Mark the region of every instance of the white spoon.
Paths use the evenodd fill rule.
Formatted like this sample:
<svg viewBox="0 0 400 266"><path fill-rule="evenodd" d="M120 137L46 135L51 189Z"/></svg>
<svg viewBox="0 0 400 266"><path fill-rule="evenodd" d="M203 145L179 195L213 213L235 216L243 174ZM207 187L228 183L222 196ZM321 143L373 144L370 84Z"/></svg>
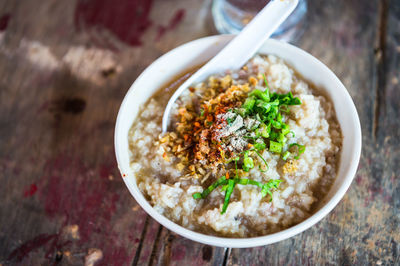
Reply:
<svg viewBox="0 0 400 266"><path fill-rule="evenodd" d="M260 11L243 30L214 57L202 67L198 70L179 87L172 96L169 101L164 112L162 124L162 130L164 134L167 131L171 109L174 103L184 90L194 83L199 82L211 75L216 73L220 73L227 70L233 70L240 69L258 50L261 46L281 24L293 11L298 4L298 0L273 0Z"/></svg>

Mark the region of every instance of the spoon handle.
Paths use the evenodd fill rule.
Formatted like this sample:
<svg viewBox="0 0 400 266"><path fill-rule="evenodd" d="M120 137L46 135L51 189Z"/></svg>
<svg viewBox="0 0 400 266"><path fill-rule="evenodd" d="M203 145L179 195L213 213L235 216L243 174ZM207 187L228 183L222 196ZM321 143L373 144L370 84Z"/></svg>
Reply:
<svg viewBox="0 0 400 266"><path fill-rule="evenodd" d="M170 99L165 109L162 124L162 131L166 132L168 127L170 111L174 103L184 90L194 83L203 80L212 74L219 73L231 69L238 69L246 63L257 51L261 46L293 11L298 4L298 0L273 0L261 10L237 36L215 56L183 83L175 92Z"/></svg>

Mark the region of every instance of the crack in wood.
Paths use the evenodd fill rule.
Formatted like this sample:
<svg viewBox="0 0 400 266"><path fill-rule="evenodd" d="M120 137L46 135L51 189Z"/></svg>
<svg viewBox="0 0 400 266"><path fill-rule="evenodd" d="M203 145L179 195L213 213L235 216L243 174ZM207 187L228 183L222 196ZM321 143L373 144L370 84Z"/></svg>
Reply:
<svg viewBox="0 0 400 266"><path fill-rule="evenodd" d="M156 256L157 251L160 240L161 232L162 234L163 226L161 225L160 224L157 233L156 238L154 242L151 254L148 265L151 266L153 265L153 262Z"/></svg>
<svg viewBox="0 0 400 266"><path fill-rule="evenodd" d="M232 248L225 248L224 255L224 257L222 265L225 266L229 263L228 262L231 252Z"/></svg>
<svg viewBox="0 0 400 266"><path fill-rule="evenodd" d="M146 217L143 230L141 235L139 244L137 249L135 255L134 259L132 263L132 266L137 265L140 257L141 252L147 231L147 230L149 223L149 219L150 219L148 215L146 215Z"/></svg>
<svg viewBox="0 0 400 266"><path fill-rule="evenodd" d="M161 255L162 262L161 260L160 264L163 265L169 265L171 260L171 251L172 243L175 238L175 237L169 230L166 237L165 236L166 241L164 245L162 257Z"/></svg>
<svg viewBox="0 0 400 266"><path fill-rule="evenodd" d="M387 35L388 9L388 0L380 0L379 3L379 20L377 38L377 46L374 51L375 61L376 64L375 67L377 75L375 85L374 115L373 120L372 134L375 141L376 141L378 133L379 127L379 119L381 114L381 110L385 105L386 78L385 74L386 72L386 41Z"/></svg>

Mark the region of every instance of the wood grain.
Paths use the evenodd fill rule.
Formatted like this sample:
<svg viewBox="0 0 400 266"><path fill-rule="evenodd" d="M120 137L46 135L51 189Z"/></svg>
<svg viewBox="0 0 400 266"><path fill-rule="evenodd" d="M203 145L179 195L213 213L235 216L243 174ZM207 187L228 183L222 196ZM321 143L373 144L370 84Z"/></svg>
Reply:
<svg viewBox="0 0 400 266"><path fill-rule="evenodd" d="M332 0L326 1L308 0L309 10L303 27L304 33L294 43L318 58L334 71L346 86L357 107L363 132L363 145L362 156L355 180L346 195L332 213L310 229L292 238L269 246L247 249L228 249L212 247L190 241L165 229L145 213L130 195L118 173L113 150L113 131L118 108L129 86L142 71L160 55L181 44L200 37L215 34L210 17L210 1L186 0L120 0L117 6L112 0L76 0L72 1L44 0L0 1L0 254L0 265L81 265L92 262L96 265L310 265L318 264L367 265L398 265L400 250L399 210L400 200L399 170L400 146L400 103L400 2L393 0Z"/></svg>

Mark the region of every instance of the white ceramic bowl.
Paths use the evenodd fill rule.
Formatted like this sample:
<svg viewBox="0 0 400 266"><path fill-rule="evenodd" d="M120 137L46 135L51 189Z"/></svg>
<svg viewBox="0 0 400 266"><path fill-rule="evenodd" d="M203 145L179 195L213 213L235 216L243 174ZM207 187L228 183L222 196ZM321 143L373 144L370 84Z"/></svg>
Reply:
<svg viewBox="0 0 400 266"><path fill-rule="evenodd" d="M118 165L124 181L132 195L145 211L157 221L170 230L192 240L206 244L224 247L242 248L266 245L289 238L307 229L319 221L331 211L339 202L349 187L356 172L359 161L361 149L361 130L358 115L352 99L344 86L331 70L318 60L306 52L290 44L271 39L266 42L258 52L262 54L274 54L283 59L292 66L306 79L310 81L323 90L330 97L334 104L338 120L342 129L343 141L340 164L337 177L329 192L319 206L318 210L310 217L297 225L276 233L264 236L251 238L226 238L207 235L189 230L171 221L153 209L137 187L136 180L130 168L128 137L128 132L138 113L140 107L159 89L179 74L192 67L200 65L210 59L232 39L232 35L219 35L204 38L193 41L176 48L161 57L151 64L134 82L127 93L123 101L118 114L115 131L115 148Z"/></svg>

